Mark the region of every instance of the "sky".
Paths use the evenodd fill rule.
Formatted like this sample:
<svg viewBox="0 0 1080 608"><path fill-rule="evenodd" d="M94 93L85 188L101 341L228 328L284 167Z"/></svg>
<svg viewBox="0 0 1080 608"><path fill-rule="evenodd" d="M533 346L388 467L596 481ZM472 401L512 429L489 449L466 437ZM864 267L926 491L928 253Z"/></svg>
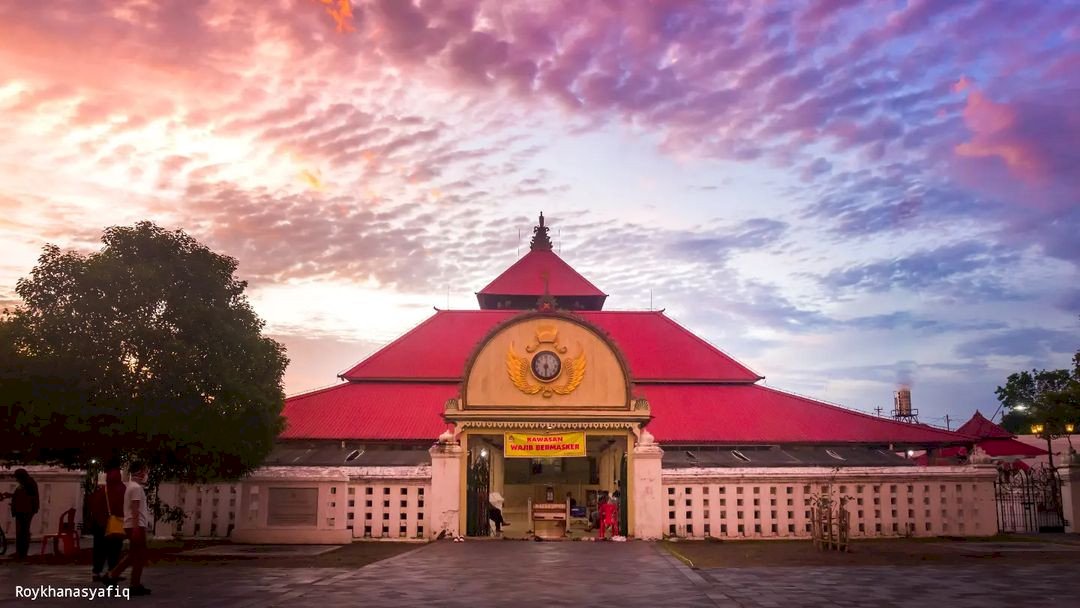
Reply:
<svg viewBox="0 0 1080 608"><path fill-rule="evenodd" d="M1080 344L1080 10L1076 2L816 1L798 2L685 1L282 0L58 0L0 3L0 306L16 306L15 282L28 274L45 244L94 251L104 228L146 219L185 232L237 260L252 303L292 359L284 380L288 394L333 384L337 374L441 308L476 309L475 293L525 252L538 213L543 210L560 255L609 295L606 309L660 309L765 377L765 384L864 411L890 410L897 384L908 383L921 421L942 425L996 410L995 388L1018 369L1066 367Z"/></svg>

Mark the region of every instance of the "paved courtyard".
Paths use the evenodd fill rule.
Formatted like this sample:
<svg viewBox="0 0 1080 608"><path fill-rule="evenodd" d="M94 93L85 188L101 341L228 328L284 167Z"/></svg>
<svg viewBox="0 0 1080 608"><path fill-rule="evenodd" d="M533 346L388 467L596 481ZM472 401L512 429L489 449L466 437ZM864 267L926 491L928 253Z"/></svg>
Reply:
<svg viewBox="0 0 1080 608"><path fill-rule="evenodd" d="M131 599L148 605L182 608L202 606L397 606L652 606L677 608L687 606L763 607L826 606L940 606L947 607L1080 606L1080 600L1064 591L1080 580L1080 561L1039 564L1037 554L1025 565L994 563L891 566L817 566L691 569L656 544L639 542L621 543L439 542L360 568L259 568L241 565L164 565L146 570L145 583L154 590L153 597ZM15 599L15 585L96 588L89 585L86 567L3 564L0 568L0 606L83 606L88 599ZM89 606L125 603L123 599L97 598Z"/></svg>

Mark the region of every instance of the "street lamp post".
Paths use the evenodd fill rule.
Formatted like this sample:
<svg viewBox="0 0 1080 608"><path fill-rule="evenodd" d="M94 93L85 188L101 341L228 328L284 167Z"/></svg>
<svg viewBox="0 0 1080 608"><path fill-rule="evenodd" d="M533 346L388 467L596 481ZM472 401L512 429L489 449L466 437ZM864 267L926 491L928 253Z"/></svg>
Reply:
<svg viewBox="0 0 1080 608"><path fill-rule="evenodd" d="M1045 438L1048 445L1048 463L1050 468L1054 469L1052 445L1052 439L1058 437L1066 437L1070 446L1070 451L1069 458L1071 459L1072 455L1071 442L1071 435L1075 430L1075 425L1072 423L1065 423L1062 427L1062 432L1058 433L1054 433L1048 424L1042 423L1033 423L1031 427L1032 434Z"/></svg>

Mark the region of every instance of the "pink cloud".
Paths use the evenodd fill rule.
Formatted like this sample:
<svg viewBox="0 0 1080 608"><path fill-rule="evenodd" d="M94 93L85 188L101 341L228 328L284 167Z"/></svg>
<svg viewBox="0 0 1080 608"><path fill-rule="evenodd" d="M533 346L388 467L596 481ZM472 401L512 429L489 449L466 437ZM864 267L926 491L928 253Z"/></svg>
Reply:
<svg viewBox="0 0 1080 608"><path fill-rule="evenodd" d="M970 88L962 118L971 134L970 139L955 146L955 153L961 157L977 159L994 159L1003 163L1011 174L1033 185L1046 186L1057 180L1077 183L1076 170L1080 157L1073 142L1080 140L1080 113L1076 109L1046 104L1021 102L1007 103L995 102L981 91Z"/></svg>

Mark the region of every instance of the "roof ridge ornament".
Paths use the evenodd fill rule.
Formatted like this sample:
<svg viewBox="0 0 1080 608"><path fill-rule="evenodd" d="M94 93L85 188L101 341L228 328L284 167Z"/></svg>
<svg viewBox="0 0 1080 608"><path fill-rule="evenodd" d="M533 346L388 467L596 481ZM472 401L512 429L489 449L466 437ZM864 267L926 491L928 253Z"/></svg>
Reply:
<svg viewBox="0 0 1080 608"><path fill-rule="evenodd" d="M530 243L530 249L534 251L539 250L546 250L551 251L553 246L549 236L549 229L545 224L543 213L541 211L539 218L539 224L533 228L533 237Z"/></svg>
<svg viewBox="0 0 1080 608"><path fill-rule="evenodd" d="M544 284L544 293L539 299L537 305L537 310L543 312L554 312L557 308L557 300L550 294L549 283L550 273L547 271L543 271L540 276Z"/></svg>

